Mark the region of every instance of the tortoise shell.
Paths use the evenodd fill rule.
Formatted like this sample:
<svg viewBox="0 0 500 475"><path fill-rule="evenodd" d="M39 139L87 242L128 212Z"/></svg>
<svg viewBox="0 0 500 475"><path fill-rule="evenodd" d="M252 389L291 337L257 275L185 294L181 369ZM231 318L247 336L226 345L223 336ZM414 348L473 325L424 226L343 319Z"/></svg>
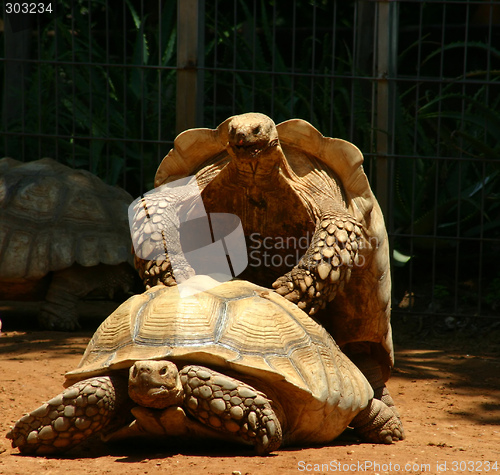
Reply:
<svg viewBox="0 0 500 475"><path fill-rule="evenodd" d="M130 260L130 241L127 217L127 208L133 198L122 189L108 185L88 171L72 169L48 158L25 163L9 158L2 158L0 162L0 282L13 282L40 279L50 272L67 268L76 263L86 267L102 264L116 265Z"/></svg>
<svg viewBox="0 0 500 475"><path fill-rule="evenodd" d="M142 294L131 297L103 322L92 338L78 367L67 374L66 387L82 379L128 368L137 360L169 360L181 364L200 364L234 376L243 381L251 381L254 386L272 393L271 397L281 405L287 417L284 433L288 444L305 440L311 443L330 441L344 430L350 422L372 400L373 392L368 382L359 370L340 350L329 334L305 313L281 296L267 289L245 281L233 280L190 296L181 298L177 287L156 286ZM210 278L205 276L195 276L190 282Z"/></svg>
<svg viewBox="0 0 500 475"><path fill-rule="evenodd" d="M316 225L325 207L325 200L339 202L361 224L363 236L359 251L360 257L359 264L353 267L349 282L324 309L315 314L315 318L325 326L344 350L360 342L369 342L368 352L380 363L386 380L394 360L390 318L391 289L389 244L382 211L371 189L363 167L363 155L356 146L342 139L325 137L309 123L300 119L292 119L276 125L280 144L292 173L279 173L284 186L266 189L261 194L266 199L261 202L251 197L238 198L238 187L232 190L209 186L232 159L227 150L229 125L233 116L214 129L193 129L183 132L175 139L174 147L161 162L155 177L155 187L195 174L208 213L220 212L235 213L240 217L250 251L252 247L252 236L256 235L273 240L276 244L288 243L290 238L299 244L299 257L306 251L300 241L306 236L312 236ZM270 288L275 278L290 270L293 265L272 267L271 263L260 266L257 275L245 273L239 276ZM259 114L247 114L249 122ZM286 256L281 256L280 263L287 264ZM280 249L276 245L272 252L279 253Z"/></svg>

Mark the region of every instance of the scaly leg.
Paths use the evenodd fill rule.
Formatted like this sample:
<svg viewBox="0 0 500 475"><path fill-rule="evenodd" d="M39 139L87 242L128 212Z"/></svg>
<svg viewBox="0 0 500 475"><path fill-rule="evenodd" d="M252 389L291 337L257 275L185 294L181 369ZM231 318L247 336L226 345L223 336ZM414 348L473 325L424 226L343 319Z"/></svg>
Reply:
<svg viewBox="0 0 500 475"><path fill-rule="evenodd" d="M313 315L319 310L325 307L327 303L334 299L338 290L342 290L345 284L349 281L352 267L358 264L358 257L359 241L362 235L361 226L355 219L346 214L331 213L323 217L317 226L310 246L295 268L273 282L273 286L280 295L297 304L299 308Z"/></svg>
<svg viewBox="0 0 500 475"><path fill-rule="evenodd" d="M351 426L355 428L359 435L365 440L369 442L391 444L392 442L404 439L404 431L400 421L389 407L381 401L374 398L367 407L356 416L351 422Z"/></svg>
<svg viewBox="0 0 500 475"><path fill-rule="evenodd" d="M385 384L380 364L369 354L357 354L355 355L348 355L351 359L362 372L370 383L374 391L374 397L380 400L388 406L393 412L396 417L400 420L400 415L395 405L395 403L388 389Z"/></svg>
<svg viewBox="0 0 500 475"><path fill-rule="evenodd" d="M235 379L201 366L186 366L179 373L185 392L185 406L188 412L202 422L219 431L230 433L255 447L258 454L266 454L280 447L282 439L280 423L266 396L250 386Z"/></svg>
<svg viewBox="0 0 500 475"><path fill-rule="evenodd" d="M117 406L123 402L123 395L127 395L127 382L118 377L103 376L87 379L79 382L66 389L60 394L19 420L7 435L12 441L12 447L18 447L23 454L43 455L67 451L92 435L99 432L109 424L117 410Z"/></svg>

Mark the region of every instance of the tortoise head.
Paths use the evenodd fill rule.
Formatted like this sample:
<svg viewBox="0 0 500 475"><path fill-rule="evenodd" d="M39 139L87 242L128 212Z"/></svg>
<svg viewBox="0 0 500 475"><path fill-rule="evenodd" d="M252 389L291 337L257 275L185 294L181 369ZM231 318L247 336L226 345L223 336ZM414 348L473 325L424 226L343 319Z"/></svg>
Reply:
<svg viewBox="0 0 500 475"><path fill-rule="evenodd" d="M228 139L227 150L240 173L248 173L252 175L258 175L269 174L273 169L277 169L280 164L281 150L279 146L279 141L278 134L275 123L268 116L258 113L248 113L232 117L228 125Z"/></svg>
<svg viewBox="0 0 500 475"><path fill-rule="evenodd" d="M144 360L146 361L136 361L129 371L129 395L133 401L145 407L164 408L179 404L183 398L183 389L181 384L177 366L173 363L169 361L165 361Z"/></svg>

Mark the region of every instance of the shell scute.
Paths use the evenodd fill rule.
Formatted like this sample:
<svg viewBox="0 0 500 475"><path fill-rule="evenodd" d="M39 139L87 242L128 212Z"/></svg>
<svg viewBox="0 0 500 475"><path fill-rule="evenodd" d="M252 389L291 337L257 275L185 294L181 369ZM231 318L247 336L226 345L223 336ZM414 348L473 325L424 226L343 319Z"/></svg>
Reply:
<svg viewBox="0 0 500 475"><path fill-rule="evenodd" d="M28 274L29 264L29 255L26 251L26 249L30 249L33 237L30 233L20 230L14 233L7 229L4 229L0 234L4 243L3 255L3 259L0 260L0 273L7 279L19 276L23 277Z"/></svg>
<svg viewBox="0 0 500 475"><path fill-rule="evenodd" d="M302 327L273 302L256 296L241 300L234 300L228 303L226 322L219 340L222 345L239 348L242 353L249 354L253 353L265 356L269 354L282 354L287 355L293 347L309 344L310 338Z"/></svg>
<svg viewBox="0 0 500 475"><path fill-rule="evenodd" d="M102 264L114 265L131 261L129 230L126 210L133 197L121 189L107 185L88 171L73 169L48 158L26 163L3 157L0 161L0 227L3 231L0 235L0 280L10 282L40 279L49 272L62 270L75 263L87 267Z"/></svg>
<svg viewBox="0 0 500 475"><path fill-rule="evenodd" d="M134 322L136 330L133 336L135 345L167 346L165 347L205 345L214 342L214 337L217 327L217 322L220 317L221 309L221 302L206 294L181 298L175 287L166 292L163 288L158 289L153 298Z"/></svg>
<svg viewBox="0 0 500 475"><path fill-rule="evenodd" d="M330 358L328 351L339 351L325 331L295 306L273 292L245 281L232 281L196 294L181 298L176 287L154 287L143 294L132 297L123 304L102 323L89 344L78 368L67 374L68 382L130 366L131 362L142 359L166 359L187 361L202 364L208 362L271 381L284 380L305 392L324 399L329 383L325 386L325 365L322 360L323 356ZM316 349L318 345L326 348L321 354Z"/></svg>
<svg viewBox="0 0 500 475"><path fill-rule="evenodd" d="M54 177L50 176L40 177L35 182L31 176L21 178L17 185L17 191L11 200L10 204L19 216L31 218L36 213L40 219L52 219L58 208L62 199L64 198L60 182Z"/></svg>

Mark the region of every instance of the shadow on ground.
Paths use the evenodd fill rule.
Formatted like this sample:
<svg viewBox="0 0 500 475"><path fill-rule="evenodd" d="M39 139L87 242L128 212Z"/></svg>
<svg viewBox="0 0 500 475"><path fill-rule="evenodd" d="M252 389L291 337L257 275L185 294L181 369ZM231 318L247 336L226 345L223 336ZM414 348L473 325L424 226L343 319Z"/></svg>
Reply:
<svg viewBox="0 0 500 475"><path fill-rule="evenodd" d="M482 424L500 425L500 332L495 324L479 329L473 326L452 330L443 330L443 326L435 325L422 327L422 323L408 317L397 317L392 319L396 353L396 366L392 375L411 381L432 381L437 384L443 398L447 397L452 399L454 395L474 397L477 404L470 407L456 408L451 404L447 412L458 417L468 418ZM483 401L477 402L478 396L482 396Z"/></svg>

